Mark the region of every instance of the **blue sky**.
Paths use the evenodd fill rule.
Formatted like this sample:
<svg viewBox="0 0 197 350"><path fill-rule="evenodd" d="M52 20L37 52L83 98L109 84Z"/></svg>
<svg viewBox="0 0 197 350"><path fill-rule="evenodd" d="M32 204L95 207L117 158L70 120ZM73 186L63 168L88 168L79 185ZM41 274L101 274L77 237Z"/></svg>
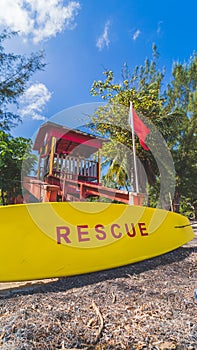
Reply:
<svg viewBox="0 0 197 350"><path fill-rule="evenodd" d="M18 39L7 42L7 50L26 54L41 49L45 50L47 65L44 72L37 73L30 82L27 92L20 100L20 109L23 116L23 124L12 131L15 136L31 137L41 123L64 109L80 104L99 101L99 98L92 97L89 91L94 80L103 79L102 72L106 69L113 69L117 81L120 81L122 65L127 62L131 70L137 65L142 64L147 57L151 57L152 44L156 43L160 56L160 65L166 67L168 78L171 71L172 63L178 60L182 62L187 61L192 53L196 50L197 42L196 37L197 27L196 22L197 4L196 0L189 0L185 3L175 0L156 1L138 0L81 0L77 1L43 0L0 0L0 29L7 28L21 31Z"/></svg>

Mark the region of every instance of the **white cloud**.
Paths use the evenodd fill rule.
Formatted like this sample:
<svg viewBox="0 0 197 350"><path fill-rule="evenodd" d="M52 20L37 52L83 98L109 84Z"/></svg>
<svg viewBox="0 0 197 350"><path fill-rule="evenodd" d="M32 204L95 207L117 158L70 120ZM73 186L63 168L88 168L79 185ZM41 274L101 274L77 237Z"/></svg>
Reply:
<svg viewBox="0 0 197 350"><path fill-rule="evenodd" d="M45 85L41 83L37 83L30 86L23 95L20 100L20 107L21 105L19 112L22 117L30 117L35 120L45 120L45 118L42 114L43 111L46 104L50 99L52 95Z"/></svg>
<svg viewBox="0 0 197 350"><path fill-rule="evenodd" d="M110 21L107 21L105 25L104 30L102 34L98 39L96 43L96 47L101 51L105 46L108 47L110 43L109 37L109 33Z"/></svg>
<svg viewBox="0 0 197 350"><path fill-rule="evenodd" d="M136 30L132 37L133 40L135 41L139 36L141 32L139 29L137 30Z"/></svg>
<svg viewBox="0 0 197 350"><path fill-rule="evenodd" d="M157 27L157 34L159 35L161 32L163 21L159 21Z"/></svg>
<svg viewBox="0 0 197 350"><path fill-rule="evenodd" d="M76 1L69 1L65 7L62 0L0 0L0 26L8 28L15 31L19 31L22 36L27 37L29 36L32 37L34 42L37 43L45 39L55 36L58 32L62 32L66 28L72 29L74 26L74 21L77 14L80 8L80 3Z"/></svg>

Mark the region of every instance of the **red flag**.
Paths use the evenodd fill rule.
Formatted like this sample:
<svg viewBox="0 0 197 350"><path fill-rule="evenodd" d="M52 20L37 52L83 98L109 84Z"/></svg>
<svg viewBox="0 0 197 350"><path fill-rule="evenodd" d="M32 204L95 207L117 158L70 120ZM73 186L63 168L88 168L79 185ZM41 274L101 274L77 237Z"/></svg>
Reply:
<svg viewBox="0 0 197 350"><path fill-rule="evenodd" d="M136 112L131 105L130 112L130 123L131 127L134 127L134 130L137 135L139 138L141 146L146 150L149 150L148 146L145 144L145 140L147 136L150 132L150 130L143 122L139 117Z"/></svg>

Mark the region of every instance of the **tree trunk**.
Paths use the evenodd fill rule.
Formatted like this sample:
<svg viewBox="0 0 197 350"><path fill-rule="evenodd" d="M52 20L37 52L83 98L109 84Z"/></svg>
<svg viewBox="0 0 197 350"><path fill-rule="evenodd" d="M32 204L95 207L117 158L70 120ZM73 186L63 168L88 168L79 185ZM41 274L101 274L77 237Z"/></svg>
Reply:
<svg viewBox="0 0 197 350"><path fill-rule="evenodd" d="M175 194L173 201L173 211L177 213L181 212L180 211L180 196L181 198L179 191L176 191Z"/></svg>
<svg viewBox="0 0 197 350"><path fill-rule="evenodd" d="M2 205L6 205L4 193L4 191L5 190L1 189L1 195Z"/></svg>

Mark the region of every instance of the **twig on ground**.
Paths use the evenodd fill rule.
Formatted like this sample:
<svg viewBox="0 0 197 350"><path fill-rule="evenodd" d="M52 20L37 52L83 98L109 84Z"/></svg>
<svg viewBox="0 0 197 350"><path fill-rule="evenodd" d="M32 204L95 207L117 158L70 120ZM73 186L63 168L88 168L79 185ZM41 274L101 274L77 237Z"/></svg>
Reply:
<svg viewBox="0 0 197 350"><path fill-rule="evenodd" d="M98 330L98 334L97 332L96 338L94 342L95 345L98 341L103 329L104 325L104 323L103 318L99 309L96 305L94 301L92 302L92 306L100 320L100 326Z"/></svg>
<svg viewBox="0 0 197 350"><path fill-rule="evenodd" d="M114 304L116 301L116 296L113 292L112 295L113 299L112 297L112 303Z"/></svg>

